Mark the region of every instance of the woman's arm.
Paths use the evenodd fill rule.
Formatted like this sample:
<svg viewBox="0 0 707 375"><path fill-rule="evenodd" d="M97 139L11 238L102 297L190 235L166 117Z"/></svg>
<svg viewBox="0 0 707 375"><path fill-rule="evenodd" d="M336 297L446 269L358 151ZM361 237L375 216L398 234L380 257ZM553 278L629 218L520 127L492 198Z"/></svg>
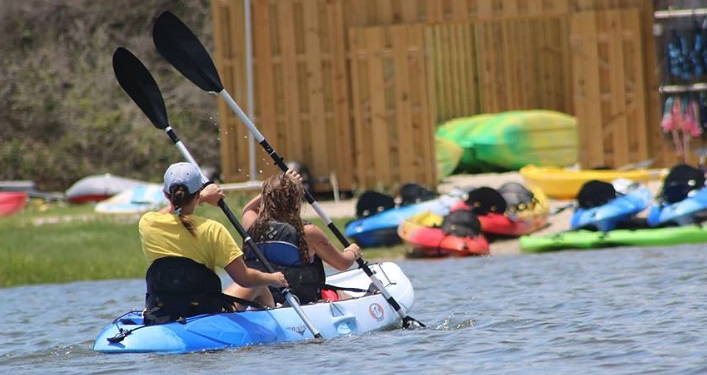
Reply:
<svg viewBox="0 0 707 375"><path fill-rule="evenodd" d="M304 231L309 248L315 252L322 260L331 266L340 271L350 268L361 255L361 250L357 244L352 244L346 248L341 252L335 247L331 243L325 233L319 228L311 224L304 226Z"/></svg>
<svg viewBox="0 0 707 375"><path fill-rule="evenodd" d="M259 213L262 201L262 194L258 194L257 196L247 203L244 207L242 211L242 224L245 229L250 228L257 218Z"/></svg>
<svg viewBox="0 0 707 375"><path fill-rule="evenodd" d="M268 273L252 269L246 266L242 256L236 259L224 267L225 271L229 274L234 281L241 286L250 288L250 287L266 285L283 287L287 287L288 284L282 272Z"/></svg>

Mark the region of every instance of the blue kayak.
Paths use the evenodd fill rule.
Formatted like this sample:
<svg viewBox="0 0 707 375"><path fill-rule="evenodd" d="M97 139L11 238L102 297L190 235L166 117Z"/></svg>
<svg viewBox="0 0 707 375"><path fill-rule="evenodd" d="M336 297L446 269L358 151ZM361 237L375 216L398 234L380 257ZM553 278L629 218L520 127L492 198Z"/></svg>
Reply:
<svg viewBox="0 0 707 375"><path fill-rule="evenodd" d="M707 187L703 187L692 191L684 199L674 203L658 202L651 206L647 218L647 224L652 227L671 225L689 225L700 221L699 216L707 211Z"/></svg>
<svg viewBox="0 0 707 375"><path fill-rule="evenodd" d="M430 212L444 216L448 214L452 206L463 200L463 192L459 191L441 196L435 199L414 204L389 209L367 217L355 220L347 224L345 231L345 235L353 240L361 247L366 247L387 246L401 243L401 240L397 233L397 229L400 224L407 219L417 214L424 212Z"/></svg>
<svg viewBox="0 0 707 375"><path fill-rule="evenodd" d="M156 353L175 354L216 350L237 347L308 340L314 337L296 311L288 306L265 310L200 315L187 318L182 322L173 322L165 324L143 325L142 311L131 311L117 318L100 332L95 341L93 349L98 352L109 353ZM399 313L391 307L381 293L346 291L354 298L333 302L323 302L301 306L306 316L326 339L369 332L402 328L402 320ZM408 278L395 263L386 262L379 264L371 264L370 267L387 290L400 305L404 314L410 311L414 302L414 290ZM372 280L359 268L327 276L327 284L367 290Z"/></svg>
<svg viewBox="0 0 707 375"><path fill-rule="evenodd" d="M570 222L570 226L573 230L586 229L594 229L599 231L606 232L616 229L618 225L632 219L639 213L649 207L652 200L651 192L645 185L634 185L624 193L618 192L614 198L603 204L592 207L578 207L573 214Z"/></svg>

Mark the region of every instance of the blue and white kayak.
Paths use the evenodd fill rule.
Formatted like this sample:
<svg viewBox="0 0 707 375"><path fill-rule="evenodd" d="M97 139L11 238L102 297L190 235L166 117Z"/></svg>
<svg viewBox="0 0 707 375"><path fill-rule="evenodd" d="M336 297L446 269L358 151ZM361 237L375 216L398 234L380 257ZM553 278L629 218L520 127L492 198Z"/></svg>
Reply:
<svg viewBox="0 0 707 375"><path fill-rule="evenodd" d="M624 181L620 181L614 184L617 193L616 197L601 205L593 207L587 208L578 207L573 214L570 222L570 226L572 230L587 229L593 229L604 232L607 232L614 229L620 224L633 218L642 211L649 207L652 200L652 196L650 191L646 185L634 184L630 186L621 186Z"/></svg>
<svg viewBox="0 0 707 375"><path fill-rule="evenodd" d="M647 218L647 224L652 227L656 227L670 225L678 225L680 226L694 224L702 220L699 216L707 213L707 187L703 187L697 190L690 191L685 199L674 203L660 202L654 203L649 210Z"/></svg>
<svg viewBox="0 0 707 375"><path fill-rule="evenodd" d="M345 235L353 240L361 247L365 247L386 246L398 244L402 242L397 232L398 226L407 219L417 214L424 212L431 212L443 216L447 215L450 211L451 207L462 201L464 192L458 190L431 200L409 205L389 209L367 217L355 220L347 224L345 231Z"/></svg>
<svg viewBox="0 0 707 375"><path fill-rule="evenodd" d="M273 344L306 340L315 338L294 309L289 307L280 307L275 309L202 315L187 318L185 322L176 322L144 326L142 312L134 311L119 317L101 331L95 341L93 350L105 353L158 353L173 354L217 350L254 345ZM349 292L354 298L335 302L323 302L301 306L305 314L325 339L376 331L397 329L402 327L402 319L380 293ZM401 311L406 315L414 305L414 290L408 278L394 262L369 265L386 289L401 306ZM327 276L327 284L366 290L371 283L370 278L359 268Z"/></svg>

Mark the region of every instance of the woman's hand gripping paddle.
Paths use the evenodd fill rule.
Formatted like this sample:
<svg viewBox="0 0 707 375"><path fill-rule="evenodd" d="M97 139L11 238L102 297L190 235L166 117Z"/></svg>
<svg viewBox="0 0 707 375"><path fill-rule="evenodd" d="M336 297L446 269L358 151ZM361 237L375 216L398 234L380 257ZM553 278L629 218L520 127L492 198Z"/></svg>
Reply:
<svg viewBox="0 0 707 375"><path fill-rule="evenodd" d="M157 18L153 30L153 39L156 47L163 57L188 79L203 90L221 96L246 126L251 133L282 171L286 171L288 168L282 157L274 150L250 119L243 111L224 88L212 59L202 44L192 31L178 18L169 11L165 11ZM357 261L359 267L368 275L377 289L381 292L388 302L402 318L403 327L408 328L426 327L422 323L407 315L402 308L364 261L360 257ZM305 198L345 248L351 244L343 234L334 224L314 199L310 192L305 190Z"/></svg>
<svg viewBox="0 0 707 375"><path fill-rule="evenodd" d="M159 87L150 73L140 60L125 48L119 47L113 54L113 66L115 75L120 85L150 120L156 128L164 130L180 151L187 161L198 167L198 164L178 137L173 128L169 125L166 108ZM273 268L232 212L223 199L217 203L229 220L243 239L246 246L255 253L268 272L274 272ZM282 292L290 306L294 308L297 313L315 338L322 338L321 334L305 314L296 298L288 288L283 288ZM205 184L208 180L202 172L202 180Z"/></svg>

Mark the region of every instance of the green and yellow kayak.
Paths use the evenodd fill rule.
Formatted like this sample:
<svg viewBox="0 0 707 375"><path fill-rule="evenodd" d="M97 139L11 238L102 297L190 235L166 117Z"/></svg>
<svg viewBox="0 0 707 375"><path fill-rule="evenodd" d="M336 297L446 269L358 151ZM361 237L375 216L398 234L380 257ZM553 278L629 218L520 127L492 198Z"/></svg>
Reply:
<svg viewBox="0 0 707 375"><path fill-rule="evenodd" d="M438 126L436 132L438 136L455 142L464 149L459 168L472 171L476 169L485 170L493 169L502 170L516 170L528 164L543 166L570 166L578 161L577 121L574 117L563 113L546 110L529 110L525 111L511 111L494 114L484 114L451 120Z"/></svg>
<svg viewBox="0 0 707 375"><path fill-rule="evenodd" d="M663 246L700 243L707 242L707 227L694 225L674 227L634 229L618 229L606 233L595 231L582 230L565 232L540 236L522 236L519 241L521 252L526 253L536 253L569 249L590 249L625 246L636 246L640 247L651 246Z"/></svg>

